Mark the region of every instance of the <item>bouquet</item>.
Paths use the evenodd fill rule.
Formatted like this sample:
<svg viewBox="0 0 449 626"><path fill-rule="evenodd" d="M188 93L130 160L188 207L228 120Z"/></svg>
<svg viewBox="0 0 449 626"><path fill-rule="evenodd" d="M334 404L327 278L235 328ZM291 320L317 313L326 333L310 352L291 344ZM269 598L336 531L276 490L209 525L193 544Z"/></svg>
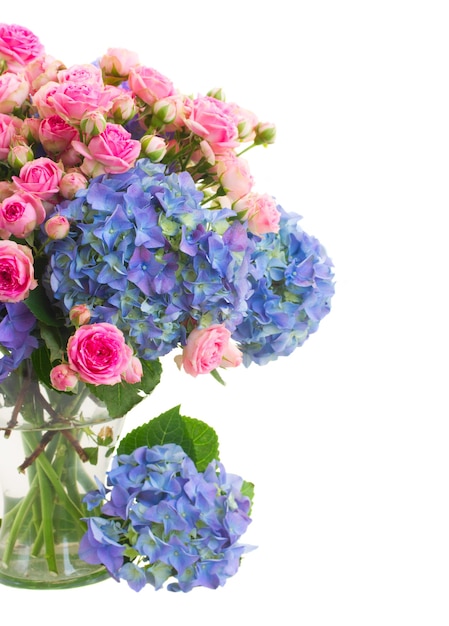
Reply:
<svg viewBox="0 0 449 626"><path fill-rule="evenodd" d="M253 492L250 484L226 472L219 460L215 435L206 424L181 415L176 406L120 442L106 434L94 435L76 410L87 396L111 418L122 418L153 391L162 376L161 357L172 352L181 371L193 377L210 374L223 384L221 369L264 364L292 353L311 335L328 313L334 289L333 265L321 243L299 227L300 215L285 211L269 193L257 191L246 156L248 150L275 142L276 127L236 103L227 101L220 87L198 96L181 93L169 78L144 63L131 51L112 47L96 61L68 67L47 53L36 35L24 26L0 24L0 384L4 405L13 408L10 418L0 426L9 437L15 428L39 429L40 438L29 438L20 471L30 471L48 452L50 465L57 459L56 432L83 463L97 464L99 448L107 459L116 452L105 484L97 482L72 510L74 496L63 495L57 483L61 474L37 470L33 496L43 509L42 471L62 508L81 520L80 556L88 563L102 564L115 579L124 578L137 591L148 582L159 588L173 576L168 588L186 591L197 585L217 587L236 571L245 548L236 543L248 525ZM52 553L51 515L40 512L37 523ZM92 443L84 449L69 428L83 423Z"/></svg>

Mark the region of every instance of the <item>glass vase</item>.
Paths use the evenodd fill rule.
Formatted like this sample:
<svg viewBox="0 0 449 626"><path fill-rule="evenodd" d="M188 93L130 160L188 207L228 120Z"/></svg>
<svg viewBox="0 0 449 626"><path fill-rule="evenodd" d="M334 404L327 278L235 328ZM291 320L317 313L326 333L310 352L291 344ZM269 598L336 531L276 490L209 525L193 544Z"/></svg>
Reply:
<svg viewBox="0 0 449 626"><path fill-rule="evenodd" d="M109 578L104 567L89 565L78 557L79 542L86 529L85 521L86 506L82 499L88 491L97 488L96 479L104 482L111 455L119 438L124 418L111 419L104 405L90 393L86 386L79 385L76 393L60 393L36 381L31 363L26 361L0 384L0 480L3 498L0 502L0 583L16 587L42 589L78 587Z"/></svg>

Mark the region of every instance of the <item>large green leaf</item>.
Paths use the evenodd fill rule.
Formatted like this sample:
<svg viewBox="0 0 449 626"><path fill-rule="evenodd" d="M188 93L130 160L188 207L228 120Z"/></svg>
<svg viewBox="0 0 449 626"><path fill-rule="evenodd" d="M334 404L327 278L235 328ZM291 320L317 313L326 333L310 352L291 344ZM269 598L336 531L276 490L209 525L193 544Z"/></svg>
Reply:
<svg viewBox="0 0 449 626"><path fill-rule="evenodd" d="M49 326L61 326L63 322L62 318L56 314L56 309L53 308L43 288L39 284L35 289L31 290L28 296L24 301L24 302L37 319Z"/></svg>
<svg viewBox="0 0 449 626"><path fill-rule="evenodd" d="M142 379L139 383L131 384L124 382L118 383L114 385L89 385L90 392L105 403L111 418L115 418L124 416L147 396L151 393L160 381L162 368L160 363L157 359L156 361L142 361L143 375Z"/></svg>
<svg viewBox="0 0 449 626"><path fill-rule="evenodd" d="M208 425L197 419L180 415L180 407L177 406L162 414L130 432L122 440L118 448L117 454L130 454L137 448L143 446L151 447L157 445L163 445L169 443L175 443L182 447L185 452L194 462L199 471L203 471L212 460L219 459L219 450L217 433Z"/></svg>

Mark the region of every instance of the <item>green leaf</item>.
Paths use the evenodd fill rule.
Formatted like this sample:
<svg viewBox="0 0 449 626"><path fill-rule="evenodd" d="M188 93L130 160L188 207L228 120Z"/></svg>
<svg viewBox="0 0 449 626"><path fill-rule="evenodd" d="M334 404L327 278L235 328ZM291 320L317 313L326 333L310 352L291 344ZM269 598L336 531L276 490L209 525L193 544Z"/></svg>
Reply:
<svg viewBox="0 0 449 626"><path fill-rule="evenodd" d="M92 465L96 465L98 461L98 447L84 447L83 449L87 456L89 461Z"/></svg>
<svg viewBox="0 0 449 626"><path fill-rule="evenodd" d="M139 383L131 384L124 382L118 383L114 385L88 385L90 392L105 403L111 418L123 417L134 407L150 394L159 383L162 370L161 363L157 360L155 361L142 361L143 374L142 379Z"/></svg>
<svg viewBox="0 0 449 626"><path fill-rule="evenodd" d="M137 448L143 446L151 447L171 443L177 444L182 447L184 451L194 462L199 471L203 471L212 460L219 459L218 437L215 431L207 424L197 419L180 415L179 405L162 414L130 432L122 440L118 448L117 454L130 454Z"/></svg>
<svg viewBox="0 0 449 626"><path fill-rule="evenodd" d="M52 388L50 377L50 372L52 368L52 364L50 358L50 354L47 347L44 345L33 351L31 355L31 359L33 366L35 372L39 380L49 387Z"/></svg>
<svg viewBox="0 0 449 626"><path fill-rule="evenodd" d="M156 387L160 381L162 371L162 367L159 360L151 361L146 361L142 360L143 375L142 380L137 384L145 394L149 395Z"/></svg>
<svg viewBox="0 0 449 626"><path fill-rule="evenodd" d="M50 326L62 326L62 318L58 318L43 288L39 284L35 289L31 290L28 297L23 301L38 320Z"/></svg>
<svg viewBox="0 0 449 626"><path fill-rule="evenodd" d="M215 369L216 370L212 370L210 373L214 379L224 386L227 384L225 382L217 370Z"/></svg>
<svg viewBox="0 0 449 626"><path fill-rule="evenodd" d="M63 348L62 346L63 342L60 334L58 330L54 327L49 327L42 323L40 325L40 333L41 337L48 349L49 353L49 358L51 362L58 361L62 359L63 352Z"/></svg>
<svg viewBox="0 0 449 626"><path fill-rule="evenodd" d="M250 499L251 505L251 507L249 513L251 513L251 509L253 504L254 496L254 484L243 480L243 484L241 490L242 495L246 496Z"/></svg>

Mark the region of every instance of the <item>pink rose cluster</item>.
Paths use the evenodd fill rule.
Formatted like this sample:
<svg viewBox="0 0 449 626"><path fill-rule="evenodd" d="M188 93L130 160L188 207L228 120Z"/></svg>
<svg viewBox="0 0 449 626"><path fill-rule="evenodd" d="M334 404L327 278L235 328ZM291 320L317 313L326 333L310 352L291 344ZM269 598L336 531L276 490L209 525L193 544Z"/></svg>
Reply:
<svg viewBox="0 0 449 626"><path fill-rule="evenodd" d="M69 339L67 346L68 363L63 363L56 366L51 370L50 377L53 386L60 391L67 391L73 389L79 380L83 382L95 385L113 385L122 381L133 384L140 381L143 373L141 364L138 358L134 356L130 347L126 345L123 333L113 325L108 323L98 323L96 324L80 326Z"/></svg>
<svg viewBox="0 0 449 626"><path fill-rule="evenodd" d="M36 35L27 28L13 24L0 24L0 206L0 303L18 302L26 299L38 285L33 266L39 245L33 241L36 229L52 240L68 236L70 223L53 210L63 201L73 199L78 191L87 188L92 177L127 173L143 157L170 165L171 171L189 171L204 198L203 204L209 208L230 208L255 236L278 231L279 214L273 197L256 192L248 163L241 155L251 147L272 143L275 138L275 125L261 121L250 111L234 103L226 102L221 89L214 89L205 95L192 96L181 93L170 79L153 68L141 64L136 53L120 48L111 48L93 64L88 63L69 66L47 53ZM67 345L67 360L53 370L52 379L56 389L70 389L77 380L96 384L114 384L122 380L140 380L141 365L130 353L120 333L107 325L88 325L85 315L69 321L84 319ZM230 341L229 331L223 326L192 330L178 363L192 376L211 371L217 367L234 367L241 362L241 353Z"/></svg>

